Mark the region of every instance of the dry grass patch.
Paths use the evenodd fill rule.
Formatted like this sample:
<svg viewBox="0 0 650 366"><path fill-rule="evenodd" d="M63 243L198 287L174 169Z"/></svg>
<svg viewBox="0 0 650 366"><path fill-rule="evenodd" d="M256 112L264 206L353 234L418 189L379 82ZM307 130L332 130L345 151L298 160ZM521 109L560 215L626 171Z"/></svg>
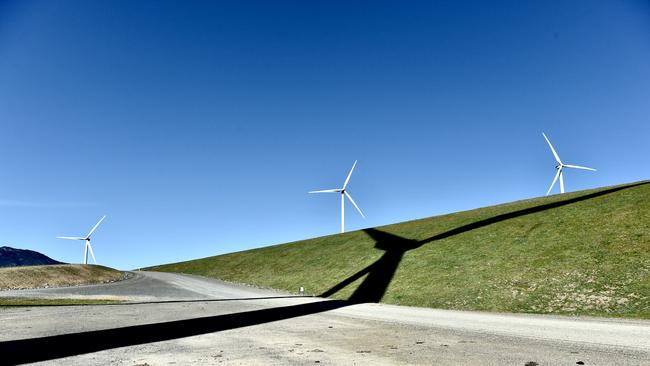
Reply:
<svg viewBox="0 0 650 366"><path fill-rule="evenodd" d="M32 289L36 288L63 287L114 282L125 279L126 273L107 267L95 265L64 264L60 265L27 266L19 267L0 268L0 290Z"/></svg>
<svg viewBox="0 0 650 366"><path fill-rule="evenodd" d="M0 310L9 308L22 307L51 306L65 306L88 305L103 305L124 303L124 300L104 299L67 299L69 298L41 299L15 298L0 298Z"/></svg>

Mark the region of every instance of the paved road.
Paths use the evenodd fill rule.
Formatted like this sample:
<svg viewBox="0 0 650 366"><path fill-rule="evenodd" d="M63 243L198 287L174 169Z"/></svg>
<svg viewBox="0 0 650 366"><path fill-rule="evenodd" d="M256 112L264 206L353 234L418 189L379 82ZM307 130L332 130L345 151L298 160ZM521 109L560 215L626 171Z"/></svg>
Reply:
<svg viewBox="0 0 650 366"><path fill-rule="evenodd" d="M0 292L1 296L101 298L118 298L130 302L118 305L14 308L0 309L0 363L20 363L30 361L61 365L92 364L140 365L227 364L293 365L322 364L364 365L368 364L509 365L650 365L650 322L449 311L371 304L351 304L317 298L293 296L277 292L233 285L214 280L182 275L150 272L136 272L133 278L116 283L60 289L49 289Z"/></svg>

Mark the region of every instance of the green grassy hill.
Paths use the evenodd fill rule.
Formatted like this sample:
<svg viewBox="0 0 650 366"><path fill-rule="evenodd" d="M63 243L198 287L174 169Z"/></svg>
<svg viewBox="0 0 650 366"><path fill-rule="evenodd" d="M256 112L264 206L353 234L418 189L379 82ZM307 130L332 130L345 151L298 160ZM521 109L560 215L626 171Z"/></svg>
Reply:
<svg viewBox="0 0 650 366"><path fill-rule="evenodd" d="M380 227L150 268L154 270L196 274L235 282L296 292L303 285L308 293L360 302L378 302L438 308L491 311L572 314L650 318L650 180L637 183L532 199Z"/></svg>

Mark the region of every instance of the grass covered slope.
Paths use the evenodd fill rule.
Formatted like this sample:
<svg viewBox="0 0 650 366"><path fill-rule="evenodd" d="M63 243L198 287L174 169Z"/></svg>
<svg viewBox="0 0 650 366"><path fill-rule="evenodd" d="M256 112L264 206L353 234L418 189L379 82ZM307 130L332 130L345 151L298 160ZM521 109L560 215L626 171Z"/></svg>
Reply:
<svg viewBox="0 0 650 366"><path fill-rule="evenodd" d="M60 265L27 266L17 267L0 268L0 290L23 289L50 287L59 287L112 282L124 279L124 273L111 268L95 265L77 265L64 264Z"/></svg>
<svg viewBox="0 0 650 366"><path fill-rule="evenodd" d="M439 308L488 311L575 314L650 318L650 181L565 194L534 199L303 241L150 268L154 270L197 274L236 282L293 291L304 285L307 292L334 298Z"/></svg>

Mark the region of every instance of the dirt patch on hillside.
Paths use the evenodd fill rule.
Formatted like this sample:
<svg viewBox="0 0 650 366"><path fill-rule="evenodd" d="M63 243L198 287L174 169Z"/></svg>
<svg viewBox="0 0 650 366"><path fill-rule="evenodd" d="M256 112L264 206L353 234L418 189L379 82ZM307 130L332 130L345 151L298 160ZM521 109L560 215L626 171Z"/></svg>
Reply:
<svg viewBox="0 0 650 366"><path fill-rule="evenodd" d="M107 283L119 281L128 278L128 273L115 270L107 267L94 265L67 265L54 265L32 266L0 268L0 290L12 290L42 288L75 286L91 284Z"/></svg>

